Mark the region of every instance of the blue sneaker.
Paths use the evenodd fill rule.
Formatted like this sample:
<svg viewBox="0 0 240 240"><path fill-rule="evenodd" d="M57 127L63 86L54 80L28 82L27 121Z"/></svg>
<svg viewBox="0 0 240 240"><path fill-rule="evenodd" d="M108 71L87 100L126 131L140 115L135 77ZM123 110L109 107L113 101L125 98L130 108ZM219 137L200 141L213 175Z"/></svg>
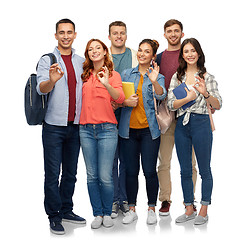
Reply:
<svg viewBox="0 0 240 240"><path fill-rule="evenodd" d="M83 218L77 215L72 212L71 212L64 214L62 220L62 221L67 222L79 224L85 224L86 222L87 221Z"/></svg>
<svg viewBox="0 0 240 240"><path fill-rule="evenodd" d="M65 231L60 221L50 221L50 231L55 234L60 235L66 234L65 233Z"/></svg>

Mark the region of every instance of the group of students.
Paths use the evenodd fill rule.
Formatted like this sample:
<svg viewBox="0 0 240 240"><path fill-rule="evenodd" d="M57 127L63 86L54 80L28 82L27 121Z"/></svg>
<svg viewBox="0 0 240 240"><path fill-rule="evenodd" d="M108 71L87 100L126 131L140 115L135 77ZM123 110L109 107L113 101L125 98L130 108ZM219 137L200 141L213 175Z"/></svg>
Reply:
<svg viewBox="0 0 240 240"><path fill-rule="evenodd" d="M110 227L114 225L113 218L117 217L120 208L124 215L123 224L129 224L138 218L136 211L138 188L138 177L141 163L146 182L146 187L148 202L147 224L155 224L157 220L155 209L160 185L159 201L163 202L158 214L168 216L171 202L171 188L170 169L172 150L175 143L181 170L181 180L186 212L175 220L178 224L195 218L194 224L203 224L208 221L207 206L211 203L212 183L211 164L212 132L209 117L209 108L213 111L221 108L222 101L214 77L206 72L204 54L198 41L194 38L186 39L181 45L181 40L184 35L182 23L174 19L167 21L164 26L164 35L168 42L168 49L157 55L158 44L157 40L145 39L139 43L138 52L126 47L127 31L125 23L118 21L109 24L109 39L112 45L109 49L100 39L91 39L87 44L85 52L85 59L75 54L72 44L76 36L75 25L70 19L63 19L56 23L56 31L55 35L58 45L53 52L57 59L57 63L50 66L50 60L46 57L42 57L39 62L37 72L37 92L42 95L50 93L47 111L43 125L42 134L45 176L44 189L45 196L44 201L45 210L49 218L51 231L56 234L65 234L62 221L86 224L85 219L73 213L73 196L76 180L78 158L81 146L87 173L87 185L94 218L91 224L92 229L96 229L102 226ZM176 112L176 116L166 133L161 134L155 115L154 98L161 101L167 98L169 110ZM202 180L202 191L201 208L197 217L194 203L194 188L196 181L196 158ZM187 83L187 96L182 99L177 99L172 91L183 82ZM126 99L122 87L122 81L134 83L135 93ZM184 110L181 106L193 100L194 104ZM156 169L158 157L160 162L157 173Z"/></svg>

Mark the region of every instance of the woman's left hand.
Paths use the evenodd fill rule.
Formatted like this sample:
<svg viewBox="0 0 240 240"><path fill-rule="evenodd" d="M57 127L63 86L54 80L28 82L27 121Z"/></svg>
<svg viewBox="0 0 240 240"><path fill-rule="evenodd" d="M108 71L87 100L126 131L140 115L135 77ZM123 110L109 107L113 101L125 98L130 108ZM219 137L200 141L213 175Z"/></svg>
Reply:
<svg viewBox="0 0 240 240"><path fill-rule="evenodd" d="M107 84L108 86L109 80L109 71L107 67L105 65L103 68L102 66L102 71L100 71L97 75L97 77L102 84L106 87Z"/></svg>
<svg viewBox="0 0 240 240"><path fill-rule="evenodd" d="M205 80L199 77L200 76L195 76L196 80L197 78L198 80L194 85L193 87L200 93L204 96L206 96L208 94L207 91L206 87Z"/></svg>
<svg viewBox="0 0 240 240"><path fill-rule="evenodd" d="M147 70L148 76L151 82L153 83L157 82L157 78L159 73L159 67L155 61L153 61L153 67L151 67ZM151 73L150 71L151 69Z"/></svg>

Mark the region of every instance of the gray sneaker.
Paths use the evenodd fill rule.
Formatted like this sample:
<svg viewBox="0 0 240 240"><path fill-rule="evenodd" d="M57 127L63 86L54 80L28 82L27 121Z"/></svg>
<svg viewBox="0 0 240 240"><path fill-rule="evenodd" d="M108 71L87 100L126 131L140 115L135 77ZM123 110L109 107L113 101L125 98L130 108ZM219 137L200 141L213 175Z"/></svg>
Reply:
<svg viewBox="0 0 240 240"><path fill-rule="evenodd" d="M190 220L195 219L195 215L196 216L194 212L193 214L189 215L189 216L185 214L182 215L178 217L175 221L177 223L184 223Z"/></svg>
<svg viewBox="0 0 240 240"><path fill-rule="evenodd" d="M205 216L207 217L203 217L199 215L195 218L194 225L200 225L205 224L208 220L208 215Z"/></svg>
<svg viewBox="0 0 240 240"><path fill-rule="evenodd" d="M103 222L103 217L99 216L96 216L92 223L91 222L91 227L92 229L96 229L100 228Z"/></svg>
<svg viewBox="0 0 240 240"><path fill-rule="evenodd" d="M104 216L103 219L103 226L107 228L112 227L114 224L112 219L111 216Z"/></svg>

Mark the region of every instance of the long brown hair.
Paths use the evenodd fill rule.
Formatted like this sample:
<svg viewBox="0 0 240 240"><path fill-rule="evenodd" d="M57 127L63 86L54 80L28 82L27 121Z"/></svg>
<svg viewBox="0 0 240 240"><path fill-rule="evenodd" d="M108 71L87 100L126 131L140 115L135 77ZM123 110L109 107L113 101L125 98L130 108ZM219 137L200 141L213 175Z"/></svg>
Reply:
<svg viewBox="0 0 240 240"><path fill-rule="evenodd" d="M83 82L87 81L87 80L90 76L92 71L94 68L92 60L91 61L88 54L88 50L92 42L96 41L100 43L105 51L106 51L106 54L104 58L104 66L108 67L109 73L110 78L112 75L113 67L113 63L109 56L109 52L107 47L103 42L98 39L92 39L88 41L85 51L84 56L85 54L85 60L83 64L83 74L81 75L82 79Z"/></svg>
<svg viewBox="0 0 240 240"><path fill-rule="evenodd" d="M187 64L183 57L183 49L185 45L189 43L192 44L199 56L199 58L197 62L197 66L199 69L199 76L202 78L204 78L204 73L206 73L206 69L204 65L205 63L205 56L201 47L200 43L194 38L187 38L189 39L185 39L181 45L178 62L179 60L179 66L177 70L177 79L181 82L182 82L182 78L185 74L185 72L187 68Z"/></svg>

